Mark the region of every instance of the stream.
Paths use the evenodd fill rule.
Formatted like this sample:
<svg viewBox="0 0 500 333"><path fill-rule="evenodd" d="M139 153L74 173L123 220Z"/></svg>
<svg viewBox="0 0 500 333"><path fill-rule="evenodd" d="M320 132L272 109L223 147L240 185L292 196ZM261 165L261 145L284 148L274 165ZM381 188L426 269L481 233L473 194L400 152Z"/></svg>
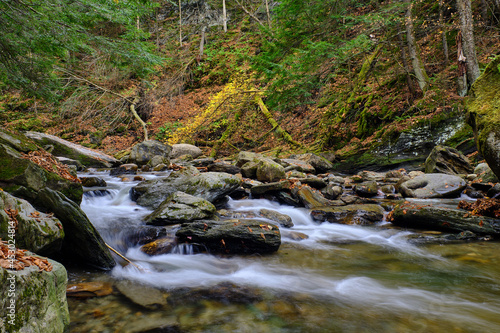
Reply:
<svg viewBox="0 0 500 333"><path fill-rule="evenodd" d="M233 256L194 254L189 246L179 245L172 253L154 256L146 255L126 236L144 227L143 217L151 212L130 201L128 193L138 182L111 177L107 173L92 171L81 176L95 175L106 180L108 186L105 191L86 192L81 207L106 241L142 268L117 265L110 273L69 268L69 283L96 281L116 282L125 280L159 289L167 303L157 308L147 309L134 303L116 291L109 296L84 299L68 298L71 318L71 332L398 332L500 332L500 243L490 241L441 244L429 243L417 245L412 241L413 232L395 228L385 221L369 227L315 222L311 219L307 209L295 208L262 199L229 200L227 209L234 211L257 211L263 208L271 209L290 216L295 226L289 229L281 228L282 242L279 252L269 255ZM294 240L293 231L307 235L308 239ZM141 174L148 179L166 174Z"/></svg>

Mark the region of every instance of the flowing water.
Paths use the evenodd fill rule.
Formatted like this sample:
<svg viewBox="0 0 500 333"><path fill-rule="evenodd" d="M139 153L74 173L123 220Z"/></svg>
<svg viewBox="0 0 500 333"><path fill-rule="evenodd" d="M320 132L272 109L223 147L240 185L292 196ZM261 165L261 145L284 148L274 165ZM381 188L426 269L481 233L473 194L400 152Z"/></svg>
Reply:
<svg viewBox="0 0 500 333"><path fill-rule="evenodd" d="M139 332L163 326L163 330L150 330L156 332L462 332L500 332L500 243L488 242L413 245L411 232L393 228L383 221L372 227L312 222L307 210L284 206L263 199L229 200L228 209L235 211L257 211L263 208L272 209L291 217L295 226L288 230L282 229L282 245L277 253L263 256L225 256L205 254L193 254L186 245L170 254L147 256L125 236L144 227L142 219L149 211L134 204L128 197L128 191L138 182L124 181L97 173L109 183L105 193L91 192L84 196L82 207L105 240L143 268L119 265L109 273L70 271L70 283L86 281L118 281L123 279L160 289L167 304L155 309L146 309L133 303L117 292L108 296L83 300L70 299L71 332ZM292 240L292 232L304 233L308 238L300 241Z"/></svg>

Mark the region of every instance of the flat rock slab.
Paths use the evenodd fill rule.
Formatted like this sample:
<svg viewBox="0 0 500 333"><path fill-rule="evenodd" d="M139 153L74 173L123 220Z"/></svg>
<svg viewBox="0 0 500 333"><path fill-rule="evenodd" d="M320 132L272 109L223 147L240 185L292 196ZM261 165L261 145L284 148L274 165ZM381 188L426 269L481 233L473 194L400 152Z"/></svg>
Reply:
<svg viewBox="0 0 500 333"><path fill-rule="evenodd" d="M429 174L424 174L416 177L401 184L399 191L404 197L421 198L449 198L458 197L466 187L466 182L461 178L457 176L438 173L433 173Z"/></svg>
<svg viewBox="0 0 500 333"><path fill-rule="evenodd" d="M258 253L262 254L276 252L281 244L281 235L278 226L258 220L234 219L236 220L216 221L198 221L183 225L176 233L180 244L182 242L195 243L203 245L212 253L245 254L251 254Z"/></svg>
<svg viewBox="0 0 500 333"><path fill-rule="evenodd" d="M319 207L311 210L311 217L316 221L322 222L327 221L331 223L351 224L360 225L369 225L383 220L384 209L380 206L375 204L355 204L353 205L334 207Z"/></svg>
<svg viewBox="0 0 500 333"><path fill-rule="evenodd" d="M127 280L123 280L116 283L115 287L128 299L134 303L147 309L156 309L161 307L167 304L166 298L162 291L153 287L148 286L140 284L139 283Z"/></svg>
<svg viewBox="0 0 500 333"><path fill-rule="evenodd" d="M52 135L36 132L27 132L26 136L40 144L41 146L50 145L55 146L52 155L64 157L76 160L88 167L107 168L118 165L120 162L113 157L103 153L87 148Z"/></svg>
<svg viewBox="0 0 500 333"><path fill-rule="evenodd" d="M465 210L429 205L422 205L407 202L396 207L389 216L389 220L395 225L409 228L420 229L426 229L453 232L456 233L466 231L470 231L476 234L486 234L494 236L500 235L500 219L496 219L488 217L472 215L469 211Z"/></svg>

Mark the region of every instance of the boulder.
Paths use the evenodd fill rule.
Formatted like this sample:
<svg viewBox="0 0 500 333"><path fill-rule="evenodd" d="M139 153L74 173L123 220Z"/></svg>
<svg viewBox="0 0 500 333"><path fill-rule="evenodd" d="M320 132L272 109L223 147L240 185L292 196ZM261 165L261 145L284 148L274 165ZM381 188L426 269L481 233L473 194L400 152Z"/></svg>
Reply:
<svg viewBox="0 0 500 333"><path fill-rule="evenodd" d="M466 182L461 178L457 176L444 174L425 174L416 177L405 182L400 185L399 190L404 197L425 198L447 198L458 197L466 187Z"/></svg>
<svg viewBox="0 0 500 333"><path fill-rule="evenodd" d="M55 156L64 157L78 161L87 167L103 168L107 168L115 166L120 162L113 157L105 154L82 146L62 139L52 135L36 132L27 132L25 136L35 141L41 146L51 145L54 149L50 152Z"/></svg>
<svg viewBox="0 0 500 333"><path fill-rule="evenodd" d="M287 180L283 180L283 181L268 183L263 184L261 183L254 184L250 189L251 193L254 195L260 195L271 192L279 192L281 191L290 189L291 185L291 183Z"/></svg>
<svg viewBox="0 0 500 333"><path fill-rule="evenodd" d="M129 175L133 175L137 174L138 169L138 165L133 163L126 163L128 164L123 164L118 167L114 168L110 171L110 176Z"/></svg>
<svg viewBox="0 0 500 333"><path fill-rule="evenodd" d="M490 62L484 71L473 84L469 93L470 97L467 103L468 117L469 122L473 129L476 142L479 151L486 161L495 175L500 179L500 96L497 91L500 91L500 56L498 56Z"/></svg>
<svg viewBox="0 0 500 333"><path fill-rule="evenodd" d="M276 211L267 209L260 209L259 211L259 215L277 223L282 227L289 228L293 227L294 225L291 217L285 214L280 213Z"/></svg>
<svg viewBox="0 0 500 333"><path fill-rule="evenodd" d="M153 241L148 243L141 246L141 251L149 255L158 255L168 253L172 251L177 244L175 237L169 236L159 238Z"/></svg>
<svg viewBox="0 0 500 333"><path fill-rule="evenodd" d="M474 180L475 181L482 183L494 183L499 182L499 178L495 175L487 163L480 163L475 167L473 172L476 176Z"/></svg>
<svg viewBox="0 0 500 333"><path fill-rule="evenodd" d="M161 156L169 165L169 159L172 148L171 146L162 143L156 140L148 140L137 144L132 148L130 154L128 158L128 163L136 164L139 166L145 165L156 156Z"/></svg>
<svg viewBox="0 0 500 333"><path fill-rule="evenodd" d="M116 283L115 286L121 294L125 296L129 300L133 303L138 305L144 308L151 310L157 309L167 304L167 295L160 290L153 287L140 284L139 283L127 280L123 280Z"/></svg>
<svg viewBox="0 0 500 333"><path fill-rule="evenodd" d="M338 199L343 193L343 189L342 187L337 185L334 183L329 183L326 188L322 190L322 192L325 196L325 197L329 199L334 200Z"/></svg>
<svg viewBox="0 0 500 333"><path fill-rule="evenodd" d="M377 195L378 193L378 185L376 181L367 181L362 183L354 185L354 190L357 195L363 197L373 197Z"/></svg>
<svg viewBox="0 0 500 333"><path fill-rule="evenodd" d="M244 254L262 254L276 252L281 244L281 234L278 226L258 220L242 220L208 221L198 221L191 223L182 225L175 235L178 237L179 242L196 243L204 245L211 253Z"/></svg>
<svg viewBox="0 0 500 333"><path fill-rule="evenodd" d="M63 226L57 218L49 214L42 213L38 211L28 202L22 199L17 198L3 191L0 191L0 238L5 240L9 238L9 223L13 222L8 213L12 214L17 224L17 229L15 233L16 246L42 255L50 255L59 251L62 245L64 237Z"/></svg>
<svg viewBox="0 0 500 333"><path fill-rule="evenodd" d="M282 163L285 167L285 171L289 171L293 170L306 173L315 173L315 168L310 164L304 161L296 159L282 159L281 161Z"/></svg>
<svg viewBox="0 0 500 333"><path fill-rule="evenodd" d="M183 155L189 155L194 159L195 159L202 155L203 153L200 148L190 144L174 144L173 146L172 144L172 149L170 155L170 159L174 159L179 157Z"/></svg>
<svg viewBox="0 0 500 333"><path fill-rule="evenodd" d="M256 177L258 181L265 182L273 182L281 180L286 178L286 173L284 167L278 163L270 159L266 158L261 158L257 164L256 173Z"/></svg>
<svg viewBox="0 0 500 333"><path fill-rule="evenodd" d="M33 265L17 271L0 268L0 288L2 292L0 299L0 307L2 311L2 320L0 320L0 332L27 332L50 333L68 332L70 320L66 295L67 273L63 265L52 260L47 260L53 266L51 271L40 270L37 266ZM14 315L10 316L12 310Z"/></svg>
<svg viewBox="0 0 500 333"><path fill-rule="evenodd" d="M194 220L198 220L210 218L214 216L216 209L214 205L208 201L204 199L187 194L183 192L177 191L171 195L152 213L144 218L144 219L148 225L171 225L181 223L186 223Z"/></svg>
<svg viewBox="0 0 500 333"><path fill-rule="evenodd" d="M103 179L98 177L92 176L90 177L81 177L80 179L83 187L106 187L107 185L106 181Z"/></svg>
<svg viewBox="0 0 500 333"><path fill-rule="evenodd" d="M114 267L115 263L105 243L97 231L77 204L65 197L62 193L46 188L39 192L36 203L39 207L43 207L54 214L61 222L65 232L65 236L62 248L64 255L69 257L74 262L79 262L103 270L108 270Z"/></svg>
<svg viewBox="0 0 500 333"><path fill-rule="evenodd" d="M331 223L351 224L362 225L370 225L382 221L384 213L384 209L380 205L372 204L354 204L352 205L337 207L321 207L311 210L311 217L316 221L322 222L327 221Z"/></svg>
<svg viewBox="0 0 500 333"><path fill-rule="evenodd" d="M173 172L167 177L144 181L139 184L132 189L132 199L136 200L139 205L153 209L155 209L169 196L177 191L181 191L194 196L202 198L213 203L231 193L241 185L241 181L237 176L225 173L208 172L204 173L200 173L194 168L186 168L179 171Z"/></svg>
<svg viewBox="0 0 500 333"><path fill-rule="evenodd" d="M257 169L258 165L258 161L256 160L252 160L254 161L249 161L242 165L240 170L243 177L255 179L256 177Z"/></svg>
<svg viewBox="0 0 500 333"><path fill-rule="evenodd" d="M333 163L322 157L312 153L305 153L307 154L294 155L290 156L290 158L300 160L305 162L313 166L317 173L323 173L334 169Z"/></svg>
<svg viewBox="0 0 500 333"><path fill-rule="evenodd" d="M59 191L78 204L80 204L82 199L83 191L81 184L76 182L65 179L53 172L48 171L28 159L22 158L22 154L8 146L0 144L0 187L17 197L23 198L31 202L38 196L38 193L41 189L48 188Z"/></svg>
<svg viewBox="0 0 500 333"><path fill-rule="evenodd" d="M237 174L241 172L240 168L225 162L216 162L209 165L208 165L207 169L208 171L217 172L223 172L231 174Z"/></svg>
<svg viewBox="0 0 500 333"><path fill-rule="evenodd" d="M466 210L435 206L430 204L422 205L415 203L408 202L397 206L390 214L389 219L394 225L410 228L419 229L426 229L453 232L457 233L465 231L470 231L474 233L483 235L486 234L497 237L500 233L500 220L494 218L482 216L476 216Z"/></svg>
<svg viewBox="0 0 500 333"><path fill-rule="evenodd" d="M245 164L249 162L263 158L263 156L259 154L251 152L243 151L241 152L239 152L236 158L236 166L241 167Z"/></svg>
<svg viewBox="0 0 500 333"><path fill-rule="evenodd" d="M340 206L345 204L341 201L333 200L329 200L324 197L320 191L314 189L307 185L300 185L292 188L292 194L299 199L302 204L307 208L313 208L327 206Z"/></svg>
<svg viewBox="0 0 500 333"><path fill-rule="evenodd" d="M0 129L0 144L4 144L12 148L17 151L25 153L32 151L38 150L39 148L36 143L27 137L23 134L18 132L13 132L6 129Z"/></svg>
<svg viewBox="0 0 500 333"><path fill-rule="evenodd" d="M450 147L438 145L431 152L427 158L425 162L425 173L443 173L452 175L465 174L470 174L473 170L473 168L466 156L456 149Z"/></svg>

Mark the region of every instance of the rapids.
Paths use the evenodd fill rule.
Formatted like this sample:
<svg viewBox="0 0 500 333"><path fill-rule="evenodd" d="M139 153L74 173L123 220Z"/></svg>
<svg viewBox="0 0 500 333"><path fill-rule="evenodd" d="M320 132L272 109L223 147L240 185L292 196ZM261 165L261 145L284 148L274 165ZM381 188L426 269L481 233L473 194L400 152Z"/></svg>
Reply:
<svg viewBox="0 0 500 333"><path fill-rule="evenodd" d="M79 271L70 272L70 283L86 280L103 280L113 282L124 279L161 289L170 301L168 307L156 310L139 310L125 298L115 295L83 301L70 299L70 311L72 319L71 332L139 332L159 318L166 320L182 332L496 332L500 331L500 245L496 242L488 242L416 245L410 241L414 232L393 228L385 220L372 227L313 222L306 209L288 207L264 199L229 200L227 209L235 211L257 211L263 208L271 209L290 216L295 224L289 231L282 228L282 245L277 253L264 256L218 256L207 254L194 254L189 246L181 245L173 253L154 256L143 254L137 245L124 241L124 234L143 226L142 218L151 212L131 202L127 193L137 182L120 180L101 173L93 173L107 181L108 187L99 191L87 192L81 206L106 241L143 269L138 269L130 265L123 267L119 265L109 274ZM178 290L211 290L228 283L261 296L255 302L242 302L229 299L193 298L179 302L174 301ZM297 241L288 236L292 230L308 235L307 239ZM98 308L100 316L91 315Z"/></svg>

